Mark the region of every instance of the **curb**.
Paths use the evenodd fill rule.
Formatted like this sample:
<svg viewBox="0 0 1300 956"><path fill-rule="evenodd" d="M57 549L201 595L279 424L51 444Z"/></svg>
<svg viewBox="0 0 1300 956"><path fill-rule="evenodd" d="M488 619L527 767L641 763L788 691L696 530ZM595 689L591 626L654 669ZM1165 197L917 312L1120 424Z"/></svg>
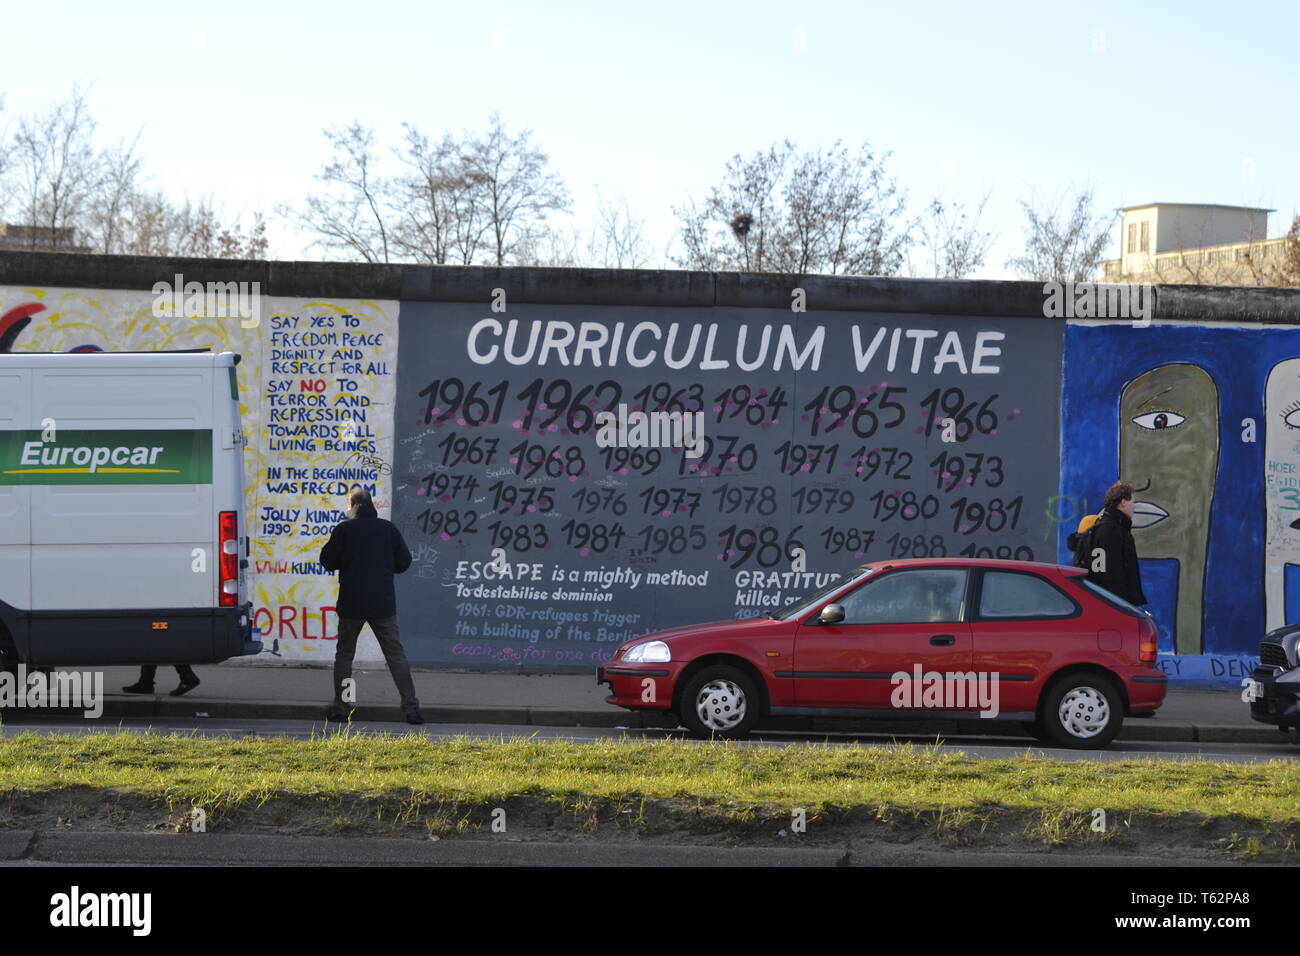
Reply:
<svg viewBox="0 0 1300 956"><path fill-rule="evenodd" d="M428 724L470 723L552 727L576 727L650 729L676 728L676 720L653 713L639 713L613 708L597 710L546 707L456 706L431 705L420 708ZM183 700L165 697L108 698L99 721L115 718L193 718L200 713L208 718L283 720L324 720L325 702ZM760 722L759 729L836 735L849 733L927 737L974 736L1030 738L1015 721L956 720L904 721L802 718L767 718ZM1270 726L1164 724L1149 720L1127 720L1117 739L1128 742L1285 743L1295 738ZM353 721L405 724L404 713L396 706L368 706L354 709ZM81 711L48 708L41 713L76 717ZM25 711L4 712L5 721L21 727L22 721L12 719Z"/></svg>

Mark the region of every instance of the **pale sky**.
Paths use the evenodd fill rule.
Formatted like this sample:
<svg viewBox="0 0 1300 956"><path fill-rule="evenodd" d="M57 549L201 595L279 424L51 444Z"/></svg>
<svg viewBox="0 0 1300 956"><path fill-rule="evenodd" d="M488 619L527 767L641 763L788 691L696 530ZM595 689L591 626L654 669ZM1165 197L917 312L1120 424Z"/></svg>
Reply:
<svg viewBox="0 0 1300 956"><path fill-rule="evenodd" d="M1290 2L1074 3L663 2L637 5L584 2L229 2L188 7L171 2L61 3L5 5L0 124L87 83L102 143L143 130L142 152L153 183L177 197L212 197L231 215L302 201L327 155L321 127L358 120L376 128L382 143L397 145L403 119L432 132L483 127L494 109L516 130L528 126L570 189L579 219L592 211L596 183L607 198L625 197L651 237L652 266L661 266L676 225L670 208L720 180L727 158L788 138L804 148L866 140L893 154L888 166L917 213L934 194L972 204L992 190L985 221L1000 235L981 277L1010 277L1004 262L1020 248L1021 198L1063 199L1092 186L1098 210L1157 201L1236 204L1273 207L1268 236L1281 235L1300 206L1294 92L1300 14ZM274 258L324 258L288 225L273 221L270 233Z"/></svg>

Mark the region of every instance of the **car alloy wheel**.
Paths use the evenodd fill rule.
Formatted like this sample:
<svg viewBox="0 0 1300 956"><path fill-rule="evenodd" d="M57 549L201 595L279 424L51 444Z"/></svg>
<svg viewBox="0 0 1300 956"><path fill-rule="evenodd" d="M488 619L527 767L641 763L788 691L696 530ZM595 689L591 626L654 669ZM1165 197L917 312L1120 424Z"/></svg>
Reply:
<svg viewBox="0 0 1300 956"><path fill-rule="evenodd" d="M696 696L695 708L700 721L706 729L721 732L732 730L744 719L746 712L746 700L742 689L734 682L723 679L714 679L703 685Z"/></svg>
<svg viewBox="0 0 1300 956"><path fill-rule="evenodd" d="M1063 696L1058 709L1058 716L1062 727L1072 736L1085 740L1093 738L1105 731L1111 719L1109 702L1105 694L1090 686L1079 686L1071 689Z"/></svg>

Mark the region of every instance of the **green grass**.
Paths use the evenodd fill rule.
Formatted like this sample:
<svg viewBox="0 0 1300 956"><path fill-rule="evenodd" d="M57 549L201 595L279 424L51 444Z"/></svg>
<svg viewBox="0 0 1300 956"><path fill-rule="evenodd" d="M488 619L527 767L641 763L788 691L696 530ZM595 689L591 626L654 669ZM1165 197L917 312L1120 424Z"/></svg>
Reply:
<svg viewBox="0 0 1300 956"><path fill-rule="evenodd" d="M888 748L804 746L777 748L722 744L702 746L680 741L571 743L522 739L432 741L420 735L388 736L333 734L306 741L283 738L232 739L150 734L24 735L0 738L0 795L13 797L85 790L137 794L174 807L193 803L224 810L256 808L285 795L403 800L414 818L429 798L481 806L518 796L552 798L567 807L590 808L599 803L671 799L739 810L765 809L886 807L940 811L958 827L967 825L970 809L993 806L1075 817L1102 806L1108 813L1139 812L1231 817L1263 824L1292 824L1300 820L1300 763L1286 761L1239 765L1200 760L1062 761L1020 754L1002 759L974 759L958 751L902 745Z"/></svg>

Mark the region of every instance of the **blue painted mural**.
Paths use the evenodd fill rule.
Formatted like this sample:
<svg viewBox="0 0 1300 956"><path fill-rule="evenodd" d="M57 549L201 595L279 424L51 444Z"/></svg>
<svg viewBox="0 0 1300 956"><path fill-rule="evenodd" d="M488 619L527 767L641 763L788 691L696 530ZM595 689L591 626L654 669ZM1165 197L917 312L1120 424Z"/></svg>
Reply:
<svg viewBox="0 0 1300 956"><path fill-rule="evenodd" d="M1256 663L1258 643L1267 629L1300 619L1296 571L1300 571L1300 434L1300 374L1300 330L1280 329L1069 324L1065 335L1060 498L1053 505L1058 527L1058 560L1071 561L1064 541L1082 514L1099 511L1105 488L1121 478L1135 487L1134 533L1150 608L1160 628L1160 666L1182 685L1238 684Z"/></svg>

